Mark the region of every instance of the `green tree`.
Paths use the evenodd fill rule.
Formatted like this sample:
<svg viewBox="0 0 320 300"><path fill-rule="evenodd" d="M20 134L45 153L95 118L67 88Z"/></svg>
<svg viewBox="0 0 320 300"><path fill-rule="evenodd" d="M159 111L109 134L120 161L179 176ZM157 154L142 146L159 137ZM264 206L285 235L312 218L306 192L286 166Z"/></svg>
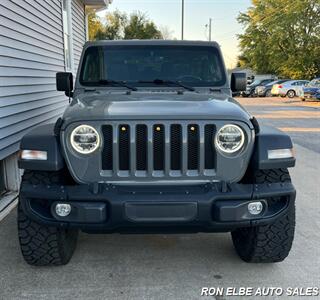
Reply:
<svg viewBox="0 0 320 300"><path fill-rule="evenodd" d="M162 37L161 33L158 29L154 22L149 20L146 16L146 15L140 12L136 12L136 13L131 14L130 18L124 29L124 39L161 39Z"/></svg>
<svg viewBox="0 0 320 300"><path fill-rule="evenodd" d="M102 23L100 18L96 15L94 10L89 10L85 12L88 14L88 22L89 40L91 40L102 39L104 36L104 27Z"/></svg>
<svg viewBox="0 0 320 300"><path fill-rule="evenodd" d="M106 22L105 29L105 35L104 39L112 40L123 39L124 34L124 30L128 23L128 18L126 14L116 10L116 11L112 13L108 13L105 18Z"/></svg>
<svg viewBox="0 0 320 300"><path fill-rule="evenodd" d="M100 40L105 39L109 40L128 39L162 39L162 34L153 21L149 20L146 15L140 12L135 12L129 16L125 13L117 10L111 13L107 13L105 17L102 20L93 13L89 15L89 34L90 40Z"/></svg>
<svg viewBox="0 0 320 300"><path fill-rule="evenodd" d="M246 13L241 13L237 20L243 25L245 30L244 34L239 35L241 53L238 64L244 67L249 67L260 73L274 73L283 77L298 78L312 78L320 74L320 24L319 20L320 12L320 0L252 0L252 5Z"/></svg>

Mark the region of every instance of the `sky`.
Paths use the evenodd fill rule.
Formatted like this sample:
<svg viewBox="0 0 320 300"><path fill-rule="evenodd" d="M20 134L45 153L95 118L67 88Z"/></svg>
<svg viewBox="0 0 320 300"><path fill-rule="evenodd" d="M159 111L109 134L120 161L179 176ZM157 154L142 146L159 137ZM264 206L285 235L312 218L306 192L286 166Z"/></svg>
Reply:
<svg viewBox="0 0 320 300"><path fill-rule="evenodd" d="M209 23L209 18L212 18L212 39L216 41L220 44L226 63L227 68L231 68L235 67L237 61L237 57L239 53L237 35L243 32L243 28L237 21L238 12L245 12L251 3L251 0L185 0L185 39L190 40L208 40L209 35L205 25ZM102 18L107 11L113 11L117 9L129 14L136 11L140 11L147 14L148 18L154 21L157 26L166 26L171 30L174 38L181 39L181 6L182 0L114 0L107 10L98 13Z"/></svg>

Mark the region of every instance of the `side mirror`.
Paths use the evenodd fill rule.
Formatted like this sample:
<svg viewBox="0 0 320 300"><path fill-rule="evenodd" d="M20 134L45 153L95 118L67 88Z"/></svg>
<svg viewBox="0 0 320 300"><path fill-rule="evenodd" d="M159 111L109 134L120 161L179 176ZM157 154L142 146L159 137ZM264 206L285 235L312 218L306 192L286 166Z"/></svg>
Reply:
<svg viewBox="0 0 320 300"><path fill-rule="evenodd" d="M246 90L247 82L246 73L232 73L231 76L231 88L232 92L237 92L244 91Z"/></svg>
<svg viewBox="0 0 320 300"><path fill-rule="evenodd" d="M72 97L73 85L73 74L69 72L60 72L56 73L56 85L57 91L64 91L67 97Z"/></svg>

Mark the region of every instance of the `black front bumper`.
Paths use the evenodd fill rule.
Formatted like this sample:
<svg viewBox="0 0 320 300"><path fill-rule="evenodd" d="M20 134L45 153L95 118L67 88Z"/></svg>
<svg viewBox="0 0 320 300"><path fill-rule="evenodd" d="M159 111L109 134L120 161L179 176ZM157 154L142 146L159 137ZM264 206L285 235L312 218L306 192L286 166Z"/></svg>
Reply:
<svg viewBox="0 0 320 300"><path fill-rule="evenodd" d="M316 100L320 100L320 93L304 93L304 98L307 99Z"/></svg>
<svg viewBox="0 0 320 300"><path fill-rule="evenodd" d="M219 232L230 231L236 228L252 226L270 223L284 214L290 205L294 205L295 195L295 189L291 183L253 184L210 184L195 186L117 186L99 184L90 186L85 185L61 186L32 185L23 183L21 187L20 202L23 210L34 221L51 226L62 226L82 229L87 232L138 232L142 233L157 232ZM59 217L54 210L57 203L69 203L72 208L70 215L66 217ZM254 201L262 201L264 209L262 213L257 216L250 215L247 208L249 203Z"/></svg>

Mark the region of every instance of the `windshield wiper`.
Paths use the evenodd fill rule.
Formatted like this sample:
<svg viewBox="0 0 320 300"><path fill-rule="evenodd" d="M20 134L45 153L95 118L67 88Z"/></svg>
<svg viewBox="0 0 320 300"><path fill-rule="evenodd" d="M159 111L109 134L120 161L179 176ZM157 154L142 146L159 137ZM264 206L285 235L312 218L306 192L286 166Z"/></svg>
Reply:
<svg viewBox="0 0 320 300"><path fill-rule="evenodd" d="M157 85L176 85L185 89L191 91L195 92L197 90L194 88L184 84L179 81L167 80L157 79L153 79L155 80L147 81L138 81L138 83L153 83Z"/></svg>
<svg viewBox="0 0 320 300"><path fill-rule="evenodd" d="M127 82L123 81L120 81L108 79L102 79L97 82L101 85L117 85L123 87L124 87L133 91L137 91L139 90L135 87L133 87L125 83Z"/></svg>

